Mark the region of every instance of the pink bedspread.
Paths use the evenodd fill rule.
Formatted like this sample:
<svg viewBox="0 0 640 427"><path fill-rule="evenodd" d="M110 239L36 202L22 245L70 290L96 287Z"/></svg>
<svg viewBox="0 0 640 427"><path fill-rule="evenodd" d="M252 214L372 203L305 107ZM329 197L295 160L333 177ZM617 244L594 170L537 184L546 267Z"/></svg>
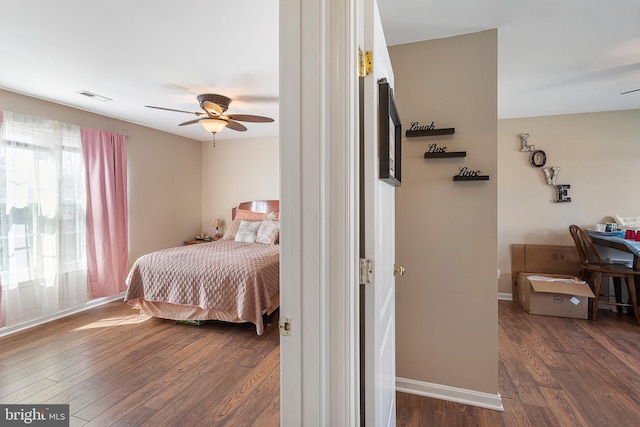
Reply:
<svg viewBox="0 0 640 427"><path fill-rule="evenodd" d="M239 319L254 323L258 334L263 332L262 314L268 309L272 298L279 293L279 245L271 245L219 240L215 242L165 249L142 256L134 264L126 280L128 288L124 300L134 306L139 297L147 301L168 303L199 307L206 310L213 310L236 313Z"/></svg>

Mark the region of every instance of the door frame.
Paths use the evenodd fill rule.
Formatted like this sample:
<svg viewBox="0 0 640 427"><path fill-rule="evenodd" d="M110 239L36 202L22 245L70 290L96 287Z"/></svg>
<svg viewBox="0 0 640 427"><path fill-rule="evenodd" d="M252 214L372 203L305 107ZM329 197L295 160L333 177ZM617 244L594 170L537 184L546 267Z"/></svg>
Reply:
<svg viewBox="0 0 640 427"><path fill-rule="evenodd" d="M356 34L357 22L356 0L280 0L280 182L281 206L281 318L290 318L290 336L281 336L281 426L316 425L358 426L359 421L358 242L359 195L358 156L358 90Z"/></svg>

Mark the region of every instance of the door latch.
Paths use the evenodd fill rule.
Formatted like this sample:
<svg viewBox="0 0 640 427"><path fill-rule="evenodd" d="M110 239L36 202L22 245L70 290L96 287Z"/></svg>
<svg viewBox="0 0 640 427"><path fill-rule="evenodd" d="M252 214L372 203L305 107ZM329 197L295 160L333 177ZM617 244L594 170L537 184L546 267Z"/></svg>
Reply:
<svg viewBox="0 0 640 427"><path fill-rule="evenodd" d="M281 317L279 319L279 331L281 336L290 336L291 334L291 318Z"/></svg>

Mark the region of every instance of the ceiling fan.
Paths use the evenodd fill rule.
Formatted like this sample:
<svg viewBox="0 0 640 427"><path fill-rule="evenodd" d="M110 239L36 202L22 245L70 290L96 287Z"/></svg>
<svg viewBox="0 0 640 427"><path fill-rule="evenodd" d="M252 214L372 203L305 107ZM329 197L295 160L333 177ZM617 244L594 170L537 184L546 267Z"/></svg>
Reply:
<svg viewBox="0 0 640 427"><path fill-rule="evenodd" d="M200 123L206 130L214 135L225 128L228 128L237 131L245 131L248 129L239 121L246 122L266 123L275 121L271 118L262 116L243 114L225 114L229 106L231 99L225 96L217 94L202 94L197 96L199 104L203 111L199 112L195 112L147 105L145 107L190 114L194 114L199 118L181 123L178 126L183 126L196 123Z"/></svg>
<svg viewBox="0 0 640 427"><path fill-rule="evenodd" d="M629 91L621 92L620 95L622 95L634 92L640 91L640 88L636 89L630 90Z"/></svg>

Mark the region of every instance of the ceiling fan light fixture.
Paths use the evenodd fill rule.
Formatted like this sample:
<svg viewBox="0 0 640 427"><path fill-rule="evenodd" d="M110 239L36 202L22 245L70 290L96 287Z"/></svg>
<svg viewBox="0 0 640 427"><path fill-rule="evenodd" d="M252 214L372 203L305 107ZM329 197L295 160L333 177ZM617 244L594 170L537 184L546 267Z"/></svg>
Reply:
<svg viewBox="0 0 640 427"><path fill-rule="evenodd" d="M208 113L216 115L221 115L224 111L222 107L214 102L210 101L205 101L202 106Z"/></svg>
<svg viewBox="0 0 640 427"><path fill-rule="evenodd" d="M227 126L228 122L227 120L220 118L208 118L198 121L204 128L208 132L215 134L222 130Z"/></svg>
<svg viewBox="0 0 640 427"><path fill-rule="evenodd" d="M223 113L228 109L231 99L225 96L217 94L202 94L197 96L198 101L202 109L213 115L219 115Z"/></svg>

